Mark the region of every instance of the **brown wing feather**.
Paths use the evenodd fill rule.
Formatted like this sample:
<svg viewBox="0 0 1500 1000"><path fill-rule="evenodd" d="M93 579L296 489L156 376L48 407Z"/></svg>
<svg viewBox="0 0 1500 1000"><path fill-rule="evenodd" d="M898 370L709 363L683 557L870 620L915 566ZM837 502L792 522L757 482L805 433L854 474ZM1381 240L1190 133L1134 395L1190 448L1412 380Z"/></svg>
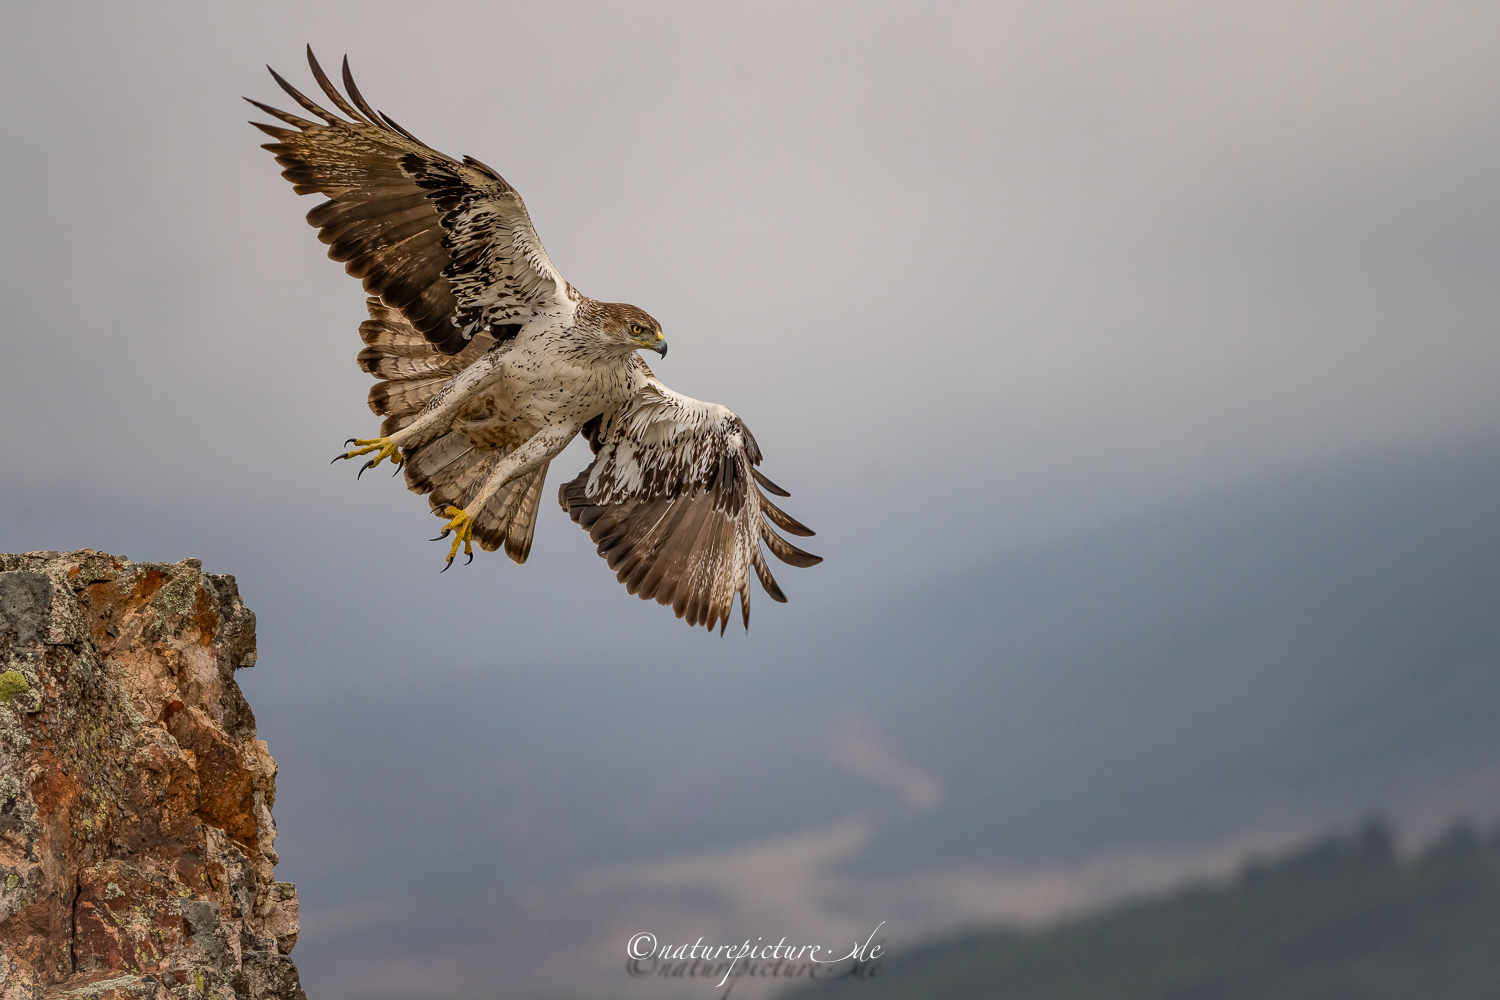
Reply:
<svg viewBox="0 0 1500 1000"><path fill-rule="evenodd" d="M762 554L762 543L779 558L795 566L812 566L822 559L795 547L773 531L772 523L794 534L809 535L813 532L768 502L760 486L785 494L753 469L761 456L753 437L740 419L724 408L681 397L652 380L618 413L590 428L588 436L596 455L588 469L559 489L559 501L573 520L588 531L598 551L630 593L668 605L689 624L725 630L738 593L744 624L748 627L751 571L774 601L786 601Z"/></svg>
<svg viewBox="0 0 1500 1000"><path fill-rule="evenodd" d="M461 162L436 151L374 109L355 86L346 57L341 71L347 99L322 69L309 47L308 62L317 85L345 119L321 106L272 70L272 77L301 108L322 121L311 121L255 101L249 102L289 127L252 123L278 141L267 145L298 194L321 193L330 198L306 216L335 260L389 306L401 310L413 327L444 354L458 354L487 329L502 341L520 327L506 321L541 310L570 310L577 296L555 271L541 246L518 194L494 171L467 157Z"/></svg>
<svg viewBox="0 0 1500 1000"><path fill-rule="evenodd" d="M303 120L256 101L251 103L292 127L257 126L279 141L265 146L275 157L298 194L321 193L331 198L310 211L306 218L329 248L329 257L345 264L349 274L361 279L367 292L404 311L418 332L445 354L456 354L469 345L452 321L459 304L444 273L452 259L442 244L441 214L414 177L400 165L403 157L414 154L447 159L429 147L395 131L378 119L362 114L339 94L308 48L309 65L322 90L353 121L347 121L321 107L272 70L273 79L301 107L324 123ZM422 309L407 309L420 302Z"/></svg>

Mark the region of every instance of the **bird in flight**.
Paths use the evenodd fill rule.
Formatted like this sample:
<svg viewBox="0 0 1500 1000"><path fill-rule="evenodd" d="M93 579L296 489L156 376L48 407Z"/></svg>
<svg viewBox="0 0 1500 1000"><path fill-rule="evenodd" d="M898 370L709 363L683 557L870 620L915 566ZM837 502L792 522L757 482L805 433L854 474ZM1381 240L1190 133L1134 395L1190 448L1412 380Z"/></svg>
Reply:
<svg viewBox="0 0 1500 1000"><path fill-rule="evenodd" d="M376 378L368 404L383 420L378 438L351 439L335 462L368 455L360 473L387 460L403 468L408 489L427 496L433 512L446 520L439 539L452 535L445 571L461 547L472 561L474 540L487 552L501 547L516 564L528 559L547 466L577 434L584 435L594 453L590 465L559 489L559 504L589 535L629 592L671 607L680 619L724 632L737 594L748 629L751 570L773 601L786 601L763 556L762 545L783 562L804 568L822 561L782 538L772 526L801 537L814 534L765 497L789 495L759 472L760 449L744 422L727 408L680 395L657 380L639 352L668 353L660 324L637 306L597 301L580 293L558 273L541 244L519 194L493 169L469 156L457 161L429 147L363 99L344 59L341 94L308 48L308 62L317 84L343 117L324 109L271 70L273 78L314 121L250 100L282 125L251 122L276 141L267 145L297 193L329 198L306 215L332 259L342 262L369 294L358 365Z"/></svg>

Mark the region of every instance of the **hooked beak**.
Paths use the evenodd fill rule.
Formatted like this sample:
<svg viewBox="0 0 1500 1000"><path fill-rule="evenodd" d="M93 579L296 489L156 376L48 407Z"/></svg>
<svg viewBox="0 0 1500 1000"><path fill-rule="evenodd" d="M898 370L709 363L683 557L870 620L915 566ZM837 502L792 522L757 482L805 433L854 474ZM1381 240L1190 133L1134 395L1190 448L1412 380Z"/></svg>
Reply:
<svg viewBox="0 0 1500 1000"><path fill-rule="evenodd" d="M666 340L658 334L658 339L655 345L648 348L654 351L664 359L667 354L668 346Z"/></svg>

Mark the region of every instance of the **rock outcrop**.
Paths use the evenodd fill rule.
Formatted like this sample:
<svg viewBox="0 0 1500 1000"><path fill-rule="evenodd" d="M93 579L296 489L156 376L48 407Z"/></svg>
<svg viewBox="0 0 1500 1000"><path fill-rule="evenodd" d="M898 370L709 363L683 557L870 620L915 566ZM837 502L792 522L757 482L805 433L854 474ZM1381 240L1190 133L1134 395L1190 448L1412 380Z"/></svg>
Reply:
<svg viewBox="0 0 1500 1000"><path fill-rule="evenodd" d="M196 558L173 564L139 564L90 550L0 555L0 1000L306 1000L288 954L298 935L295 887L273 879L275 766L232 675L255 661L255 617L241 602L233 577L203 573Z"/></svg>

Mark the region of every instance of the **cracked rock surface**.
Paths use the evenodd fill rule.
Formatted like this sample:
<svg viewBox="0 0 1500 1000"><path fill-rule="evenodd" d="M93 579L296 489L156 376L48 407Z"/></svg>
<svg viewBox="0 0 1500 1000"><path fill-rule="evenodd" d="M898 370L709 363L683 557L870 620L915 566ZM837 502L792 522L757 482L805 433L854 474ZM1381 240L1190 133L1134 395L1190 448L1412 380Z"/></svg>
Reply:
<svg viewBox="0 0 1500 1000"><path fill-rule="evenodd" d="M172 564L136 563L88 550L0 555L0 1000L306 1000L289 955L298 933L298 904L293 884L274 881L274 806L276 766L232 675L255 662L255 617L241 602L233 576L205 574L195 558Z"/></svg>

